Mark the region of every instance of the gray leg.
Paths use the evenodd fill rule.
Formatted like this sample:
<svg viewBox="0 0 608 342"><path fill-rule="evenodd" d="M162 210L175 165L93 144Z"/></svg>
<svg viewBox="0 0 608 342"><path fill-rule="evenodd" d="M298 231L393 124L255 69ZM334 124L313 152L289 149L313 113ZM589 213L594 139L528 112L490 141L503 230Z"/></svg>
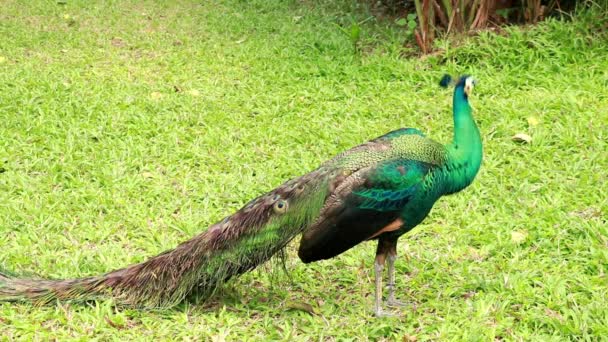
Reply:
<svg viewBox="0 0 608 342"><path fill-rule="evenodd" d="M394 264L397 257L396 253L389 252L388 258L388 278L389 278L387 286L389 290L388 298L387 301L387 305L391 307L402 307L406 305L406 304L402 302L395 299L395 273Z"/></svg>
<svg viewBox="0 0 608 342"><path fill-rule="evenodd" d="M382 275L384 267L384 264L379 262L378 256L374 264L375 278L375 300L374 313L376 317L381 317L385 315L382 309Z"/></svg>
<svg viewBox="0 0 608 342"><path fill-rule="evenodd" d="M395 315L383 310L382 305L382 290L383 292L382 280L383 272L386 259L393 245L393 242L380 239L378 245L374 266L375 276L375 296L374 313L376 317L386 317L395 316Z"/></svg>

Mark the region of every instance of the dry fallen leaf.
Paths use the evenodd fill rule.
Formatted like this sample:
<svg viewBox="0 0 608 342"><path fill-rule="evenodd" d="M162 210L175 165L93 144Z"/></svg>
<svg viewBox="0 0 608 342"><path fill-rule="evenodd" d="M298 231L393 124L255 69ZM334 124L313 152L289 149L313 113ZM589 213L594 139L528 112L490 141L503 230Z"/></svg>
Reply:
<svg viewBox="0 0 608 342"><path fill-rule="evenodd" d="M462 294L462 298L467 299L474 297L476 294L477 293L473 291L469 291Z"/></svg>
<svg viewBox="0 0 608 342"><path fill-rule="evenodd" d="M192 96L196 97L200 96L200 92L199 91L195 89L192 89L188 91L188 95L189 94Z"/></svg>
<svg viewBox="0 0 608 342"><path fill-rule="evenodd" d="M570 215L577 216L584 219L588 219L601 218L602 214L601 210L593 207L590 207L582 209L576 211L570 212Z"/></svg>
<svg viewBox="0 0 608 342"><path fill-rule="evenodd" d="M511 232L511 239L513 243L519 244L525 241L527 237L527 232L526 232L515 231Z"/></svg>
<svg viewBox="0 0 608 342"><path fill-rule="evenodd" d="M162 97L162 93L158 92L152 92L150 95L150 96L153 100L157 100L161 98Z"/></svg>
<svg viewBox="0 0 608 342"><path fill-rule="evenodd" d="M312 315L316 315L317 314L314 309L310 304L302 302L289 302L286 304L286 308L289 309L298 310L307 312Z"/></svg>
<svg viewBox="0 0 608 342"><path fill-rule="evenodd" d="M415 335L411 335L405 334L403 337L403 342L417 342L418 340L416 336Z"/></svg>
<svg viewBox="0 0 608 342"><path fill-rule="evenodd" d="M144 172L142 172L142 176L147 179L149 179L154 178L154 174L150 172L146 171Z"/></svg>
<svg viewBox="0 0 608 342"><path fill-rule="evenodd" d="M214 342L225 342L226 340L226 338L229 334L231 330L229 329L225 329L227 330L222 329L217 335L211 337L211 341Z"/></svg>
<svg viewBox="0 0 608 342"><path fill-rule="evenodd" d="M105 316L105 321L112 327L116 329L121 330L125 328L126 327L122 324L119 324L114 322L107 316Z"/></svg>
<svg viewBox="0 0 608 342"><path fill-rule="evenodd" d="M124 40L120 37L115 37L110 40L111 44L116 47L124 47L126 44Z"/></svg>
<svg viewBox="0 0 608 342"><path fill-rule="evenodd" d="M535 126L539 124L539 120L535 117L529 117L528 116L527 121L530 126Z"/></svg>
<svg viewBox="0 0 608 342"><path fill-rule="evenodd" d="M468 251L470 259L480 261L484 260L486 256L486 253L481 250L477 249L473 247L469 247Z"/></svg>
<svg viewBox="0 0 608 342"><path fill-rule="evenodd" d="M531 143L532 139L532 137L527 134L523 133L516 133L512 138L512 140L516 142Z"/></svg>
<svg viewBox="0 0 608 342"><path fill-rule="evenodd" d="M558 320L562 322L563 322L564 319L562 315L558 312L554 310L547 308L545 308L545 314L550 317Z"/></svg>

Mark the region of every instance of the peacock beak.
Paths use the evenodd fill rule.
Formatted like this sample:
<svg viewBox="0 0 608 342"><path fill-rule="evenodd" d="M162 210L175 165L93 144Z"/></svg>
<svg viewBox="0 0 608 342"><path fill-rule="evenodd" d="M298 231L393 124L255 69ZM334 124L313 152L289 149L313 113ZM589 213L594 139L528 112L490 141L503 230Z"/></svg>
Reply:
<svg viewBox="0 0 608 342"><path fill-rule="evenodd" d="M464 91L467 96L470 96L472 93L473 89L476 84L476 80L470 77L468 78L467 78L465 82Z"/></svg>
<svg viewBox="0 0 608 342"><path fill-rule="evenodd" d="M470 96L472 92L473 88L473 87L469 85L465 85L464 90L465 94L468 96Z"/></svg>

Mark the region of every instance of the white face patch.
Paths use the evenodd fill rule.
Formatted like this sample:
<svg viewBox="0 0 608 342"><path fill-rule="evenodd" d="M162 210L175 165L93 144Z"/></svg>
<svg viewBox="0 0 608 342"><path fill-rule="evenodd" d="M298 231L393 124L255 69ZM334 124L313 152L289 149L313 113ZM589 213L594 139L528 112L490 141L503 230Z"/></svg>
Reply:
<svg viewBox="0 0 608 342"><path fill-rule="evenodd" d="M475 80L471 77L467 77L469 78L466 78L465 83L464 90L467 95L470 95L473 89L475 84Z"/></svg>

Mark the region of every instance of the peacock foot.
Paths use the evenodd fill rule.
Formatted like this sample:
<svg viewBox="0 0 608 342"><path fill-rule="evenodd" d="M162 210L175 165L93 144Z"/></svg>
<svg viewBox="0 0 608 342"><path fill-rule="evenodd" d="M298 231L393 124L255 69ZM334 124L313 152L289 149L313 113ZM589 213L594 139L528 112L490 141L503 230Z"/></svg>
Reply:
<svg viewBox="0 0 608 342"><path fill-rule="evenodd" d="M386 303L386 305L390 307L397 308L408 306L408 303L406 302L400 301L394 298L389 298Z"/></svg>
<svg viewBox="0 0 608 342"><path fill-rule="evenodd" d="M381 309L376 309L374 312L375 317L380 318L391 318L397 317L401 316L397 313Z"/></svg>

